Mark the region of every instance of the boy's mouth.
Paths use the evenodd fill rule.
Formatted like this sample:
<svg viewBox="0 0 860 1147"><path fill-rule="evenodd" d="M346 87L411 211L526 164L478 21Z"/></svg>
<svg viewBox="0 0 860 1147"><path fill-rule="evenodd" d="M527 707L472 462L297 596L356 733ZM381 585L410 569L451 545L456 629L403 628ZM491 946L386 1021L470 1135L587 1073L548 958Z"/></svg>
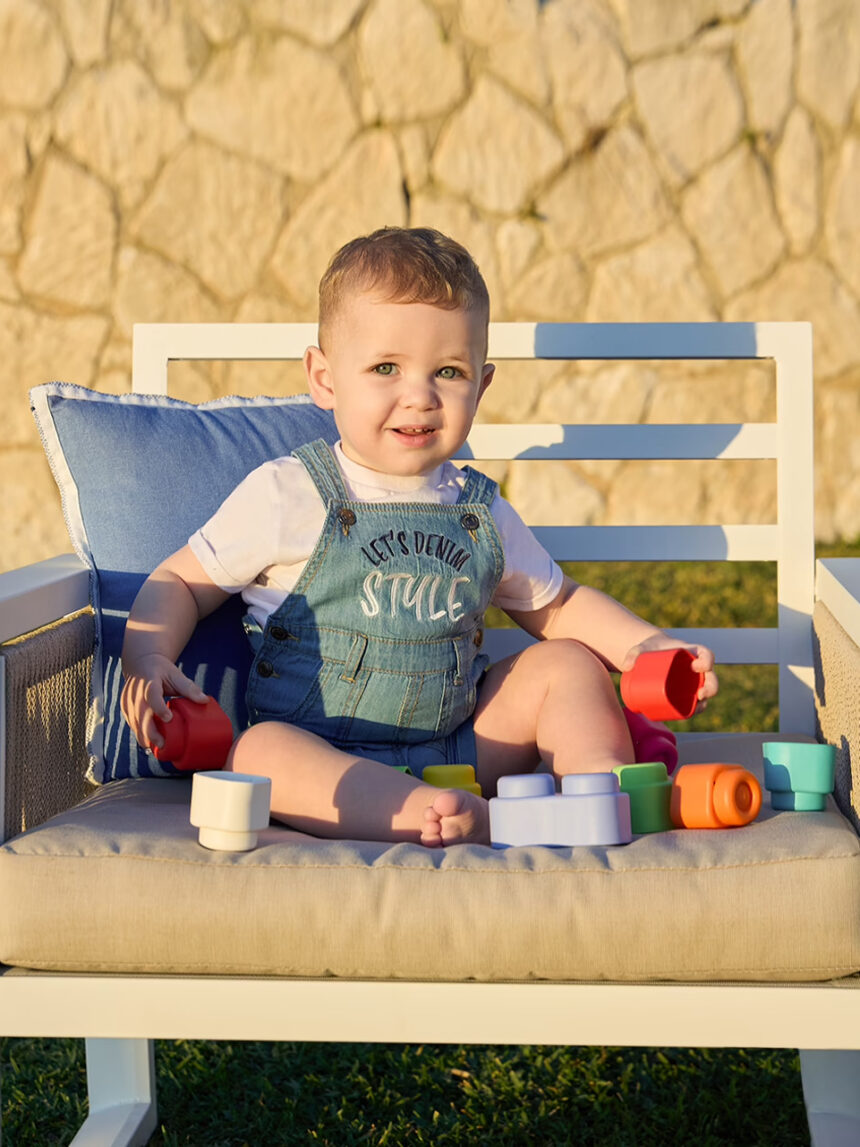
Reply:
<svg viewBox="0 0 860 1147"><path fill-rule="evenodd" d="M432 427L412 426L402 426L392 428L396 434L416 438L427 437L431 435L436 431Z"/></svg>

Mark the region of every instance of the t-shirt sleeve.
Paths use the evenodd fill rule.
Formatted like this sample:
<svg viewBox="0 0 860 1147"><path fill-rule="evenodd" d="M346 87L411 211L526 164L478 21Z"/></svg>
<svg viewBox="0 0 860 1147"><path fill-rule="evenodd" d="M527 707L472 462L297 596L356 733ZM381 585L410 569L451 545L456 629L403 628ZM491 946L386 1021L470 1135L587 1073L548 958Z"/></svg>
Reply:
<svg viewBox="0 0 860 1147"><path fill-rule="evenodd" d="M278 483L275 463L264 464L253 471L234 489L211 518L189 538L189 547L213 582L227 593L239 592L255 580L261 572L272 563L279 548L280 518L277 505Z"/></svg>
<svg viewBox="0 0 860 1147"><path fill-rule="evenodd" d="M504 549L505 571L491 602L503 610L531 611L539 609L548 604L557 596L563 581L563 572L513 507L498 494L492 505L493 516L502 539Z"/></svg>

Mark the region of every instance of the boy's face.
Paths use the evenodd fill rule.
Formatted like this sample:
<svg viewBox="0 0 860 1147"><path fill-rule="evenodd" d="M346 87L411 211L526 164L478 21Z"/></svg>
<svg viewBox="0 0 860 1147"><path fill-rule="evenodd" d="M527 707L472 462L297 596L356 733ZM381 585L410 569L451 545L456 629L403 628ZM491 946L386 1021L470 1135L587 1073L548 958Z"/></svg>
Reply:
<svg viewBox="0 0 860 1147"><path fill-rule="evenodd" d="M306 350L305 363L311 395L318 406L333 410L346 457L376 471L407 477L429 473L458 450L468 435L480 399L492 378L495 367L484 362L486 329L476 314L462 309L449 310L427 304L387 302L361 292L346 300L331 324L325 355L317 346Z"/></svg>

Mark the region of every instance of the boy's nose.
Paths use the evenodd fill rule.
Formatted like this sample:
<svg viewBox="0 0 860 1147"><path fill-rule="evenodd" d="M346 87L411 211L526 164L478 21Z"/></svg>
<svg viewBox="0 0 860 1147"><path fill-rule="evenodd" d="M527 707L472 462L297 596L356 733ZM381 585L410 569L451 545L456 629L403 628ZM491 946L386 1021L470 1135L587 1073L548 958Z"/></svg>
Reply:
<svg viewBox="0 0 860 1147"><path fill-rule="evenodd" d="M401 396L402 404L408 408L419 409L434 409L438 404L438 394L434 379L425 378L408 379Z"/></svg>

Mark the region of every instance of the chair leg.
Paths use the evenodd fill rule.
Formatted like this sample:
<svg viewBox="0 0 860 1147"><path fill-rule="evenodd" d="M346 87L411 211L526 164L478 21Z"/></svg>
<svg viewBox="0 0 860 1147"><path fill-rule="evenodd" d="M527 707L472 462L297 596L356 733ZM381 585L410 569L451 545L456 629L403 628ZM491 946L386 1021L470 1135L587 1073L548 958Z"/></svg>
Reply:
<svg viewBox="0 0 860 1147"><path fill-rule="evenodd" d="M144 1147L157 1127L155 1086L154 1041L144 1039L86 1039L87 1078L90 1114L72 1142L72 1147Z"/></svg>
<svg viewBox="0 0 860 1147"><path fill-rule="evenodd" d="M860 1142L860 1051L800 1050L800 1056L803 1091L810 1131L812 1147L856 1147Z"/></svg>

